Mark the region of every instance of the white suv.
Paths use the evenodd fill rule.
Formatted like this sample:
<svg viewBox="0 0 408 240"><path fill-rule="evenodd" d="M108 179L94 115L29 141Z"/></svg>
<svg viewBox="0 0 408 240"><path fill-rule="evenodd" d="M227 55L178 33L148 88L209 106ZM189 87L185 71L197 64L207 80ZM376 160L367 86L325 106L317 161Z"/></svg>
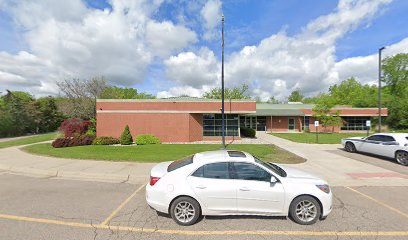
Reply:
<svg viewBox="0 0 408 240"><path fill-rule="evenodd" d="M201 215L254 215L289 216L297 223L307 225L315 223L319 219L326 217L332 211L332 193L326 181L294 168L264 162L247 153L239 151L221 150L199 153L188 158L172 162L164 162L157 165L151 170L151 178L146 187L146 199L148 204L157 211L171 215L175 222L181 225L193 225Z"/></svg>

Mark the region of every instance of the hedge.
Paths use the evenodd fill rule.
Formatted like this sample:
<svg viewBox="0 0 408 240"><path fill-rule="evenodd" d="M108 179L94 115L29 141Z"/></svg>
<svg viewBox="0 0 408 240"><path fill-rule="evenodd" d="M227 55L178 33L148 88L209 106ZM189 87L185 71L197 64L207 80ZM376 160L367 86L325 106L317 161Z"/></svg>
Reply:
<svg viewBox="0 0 408 240"><path fill-rule="evenodd" d="M136 144L139 145L157 144L160 144L161 142L159 138L153 135L149 135L147 134L145 135L138 135L136 138Z"/></svg>
<svg viewBox="0 0 408 240"><path fill-rule="evenodd" d="M241 127L240 130L240 132L241 136L246 137L254 138L256 134L256 133L255 129L245 127Z"/></svg>
<svg viewBox="0 0 408 240"><path fill-rule="evenodd" d="M91 145L95 137L82 135L82 136L71 138L59 138L55 139L52 143L52 146L55 148L69 147L87 145Z"/></svg>
<svg viewBox="0 0 408 240"><path fill-rule="evenodd" d="M116 138L103 136L102 137L98 137L93 140L92 144L95 145L110 145L119 144L120 142L120 140Z"/></svg>

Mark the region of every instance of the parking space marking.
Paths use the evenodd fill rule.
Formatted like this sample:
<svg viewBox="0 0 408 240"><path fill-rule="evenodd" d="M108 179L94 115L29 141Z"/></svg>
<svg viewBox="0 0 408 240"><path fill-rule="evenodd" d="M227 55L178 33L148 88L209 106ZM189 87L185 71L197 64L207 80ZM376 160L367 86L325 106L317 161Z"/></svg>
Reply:
<svg viewBox="0 0 408 240"><path fill-rule="evenodd" d="M94 225L90 224L74 222L70 222L57 220L19 216L12 215L0 214L0 219L30 222L64 226L80 228L85 228L115 231L121 231L141 233L155 233L162 234L185 235L266 235L273 236L271 235L290 236L329 236L346 237L355 236L378 237L395 237L408 236L408 231L368 231L362 232L352 231L348 232L326 231L261 231L247 231L243 230L219 231L205 231L181 230L141 228L126 226L111 226L99 224Z"/></svg>
<svg viewBox="0 0 408 240"><path fill-rule="evenodd" d="M346 187L346 188L367 198L377 203L378 204L382 205L382 206L391 210L395 212L408 219L408 214L400 210L390 206L374 198L359 191L350 187Z"/></svg>
<svg viewBox="0 0 408 240"><path fill-rule="evenodd" d="M88 228L86 227L92 226L91 224L87 224L74 222L68 222L64 221L56 220L49 219L35 218L20 216L10 215L4 214L0 214L0 219L5 219L9 220L22 221L29 222L42 223L46 224L61 225L75 227Z"/></svg>
<svg viewBox="0 0 408 240"><path fill-rule="evenodd" d="M141 190L146 186L144 185L142 185L134 192L111 213L101 224L102 226L106 226L112 219L127 203Z"/></svg>

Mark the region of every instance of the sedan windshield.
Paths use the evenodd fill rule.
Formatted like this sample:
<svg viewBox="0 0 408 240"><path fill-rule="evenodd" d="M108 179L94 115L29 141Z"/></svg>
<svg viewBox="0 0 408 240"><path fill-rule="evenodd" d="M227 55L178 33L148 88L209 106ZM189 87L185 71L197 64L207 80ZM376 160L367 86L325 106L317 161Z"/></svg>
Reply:
<svg viewBox="0 0 408 240"><path fill-rule="evenodd" d="M287 175L285 171L282 168L275 164L271 163L267 163L262 161L257 158L255 158L255 162L261 165L277 174L282 177L286 177Z"/></svg>

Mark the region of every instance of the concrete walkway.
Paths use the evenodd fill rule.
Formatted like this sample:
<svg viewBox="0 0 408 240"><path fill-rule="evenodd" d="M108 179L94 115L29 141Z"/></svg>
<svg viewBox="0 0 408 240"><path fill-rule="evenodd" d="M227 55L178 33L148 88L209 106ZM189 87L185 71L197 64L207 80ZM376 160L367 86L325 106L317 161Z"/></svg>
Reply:
<svg viewBox="0 0 408 240"><path fill-rule="evenodd" d="M266 143L273 144L307 159L307 162L301 164L291 165L291 166L308 171L325 179L333 186L408 186L408 175L406 175L392 171L366 163L360 162L341 155L334 154L329 152L343 147L339 144L308 144L298 143L279 138L263 132L257 132L257 137Z"/></svg>
<svg viewBox="0 0 408 240"><path fill-rule="evenodd" d="M5 142L15 140L26 138L34 136L37 136L35 135L29 135L27 136L22 136L14 137L0 138L0 142Z"/></svg>
<svg viewBox="0 0 408 240"><path fill-rule="evenodd" d="M156 163L142 163L120 162L99 161L87 160L64 159L58 158L41 156L29 154L19 149L21 146L17 147L13 147L0 149L0 171L20 174L32 176L40 176L52 178L72 179L96 181L111 182L124 182L142 184L148 183L150 170Z"/></svg>

